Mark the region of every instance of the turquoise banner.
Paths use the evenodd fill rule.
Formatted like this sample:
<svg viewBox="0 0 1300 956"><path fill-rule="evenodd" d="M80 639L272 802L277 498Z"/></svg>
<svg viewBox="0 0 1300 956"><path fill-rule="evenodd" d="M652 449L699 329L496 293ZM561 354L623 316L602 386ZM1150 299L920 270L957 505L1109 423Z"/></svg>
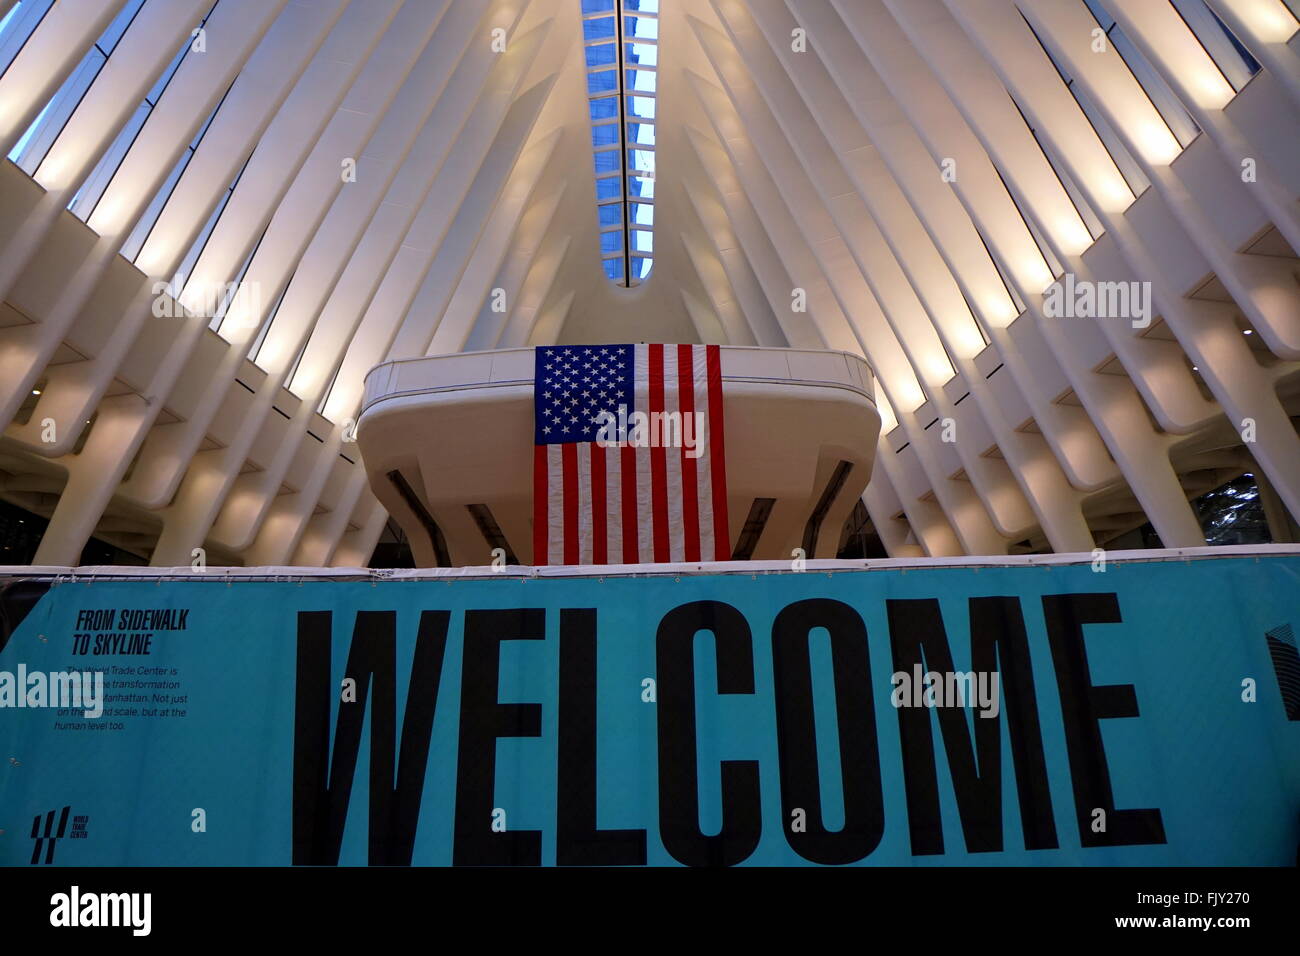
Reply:
<svg viewBox="0 0 1300 956"><path fill-rule="evenodd" d="M1140 563L712 575L348 581L221 581L213 571L192 580L0 579L0 859L6 865L1294 865L1300 836L1300 663L1293 630L1300 622L1300 557L1287 555Z"/></svg>

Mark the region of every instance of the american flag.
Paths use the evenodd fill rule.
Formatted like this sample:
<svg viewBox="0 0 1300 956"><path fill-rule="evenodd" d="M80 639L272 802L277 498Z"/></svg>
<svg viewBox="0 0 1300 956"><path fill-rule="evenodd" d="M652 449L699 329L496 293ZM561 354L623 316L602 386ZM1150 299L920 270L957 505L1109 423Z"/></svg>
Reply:
<svg viewBox="0 0 1300 956"><path fill-rule="evenodd" d="M729 551L720 355L718 345L626 345L537 347L535 372L534 565L690 562L729 559Z"/></svg>

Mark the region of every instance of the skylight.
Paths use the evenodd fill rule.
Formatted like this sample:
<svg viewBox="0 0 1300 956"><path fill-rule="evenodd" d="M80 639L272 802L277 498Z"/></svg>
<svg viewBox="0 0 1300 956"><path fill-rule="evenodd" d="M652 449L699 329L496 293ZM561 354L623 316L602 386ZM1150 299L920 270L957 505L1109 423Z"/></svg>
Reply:
<svg viewBox="0 0 1300 956"><path fill-rule="evenodd" d="M581 0L602 261L605 276L623 286L635 286L648 277L653 266L653 238L655 171L655 114L656 110L659 0Z"/></svg>

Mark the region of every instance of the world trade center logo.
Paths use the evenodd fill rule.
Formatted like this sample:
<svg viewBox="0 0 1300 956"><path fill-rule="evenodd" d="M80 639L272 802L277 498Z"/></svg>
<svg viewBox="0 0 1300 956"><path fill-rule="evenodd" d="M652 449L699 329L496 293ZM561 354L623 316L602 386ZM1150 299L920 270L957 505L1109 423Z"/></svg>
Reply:
<svg viewBox="0 0 1300 956"><path fill-rule="evenodd" d="M68 833L68 823L71 811L71 806L65 806L60 810L52 809L47 812L36 814L33 819L31 834L34 844L32 856L30 861L32 865L53 863L57 842L67 837L73 839L82 839L88 837L87 826L89 817L85 815L72 816L72 833ZM57 825L55 821L56 813L58 814ZM45 856L42 861L42 850Z"/></svg>

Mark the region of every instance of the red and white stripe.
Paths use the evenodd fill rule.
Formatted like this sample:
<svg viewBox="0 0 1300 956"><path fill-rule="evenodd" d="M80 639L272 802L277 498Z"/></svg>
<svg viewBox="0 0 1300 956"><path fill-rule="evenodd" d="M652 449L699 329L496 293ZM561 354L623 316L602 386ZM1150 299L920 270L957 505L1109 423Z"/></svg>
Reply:
<svg viewBox="0 0 1300 956"><path fill-rule="evenodd" d="M721 374L719 346L691 345L635 345L634 410L648 414L658 412L703 413L704 430L698 459L689 457L686 447L603 447L593 442L535 446L534 485L534 565L556 565L689 562L730 559L730 542L727 510Z"/></svg>

